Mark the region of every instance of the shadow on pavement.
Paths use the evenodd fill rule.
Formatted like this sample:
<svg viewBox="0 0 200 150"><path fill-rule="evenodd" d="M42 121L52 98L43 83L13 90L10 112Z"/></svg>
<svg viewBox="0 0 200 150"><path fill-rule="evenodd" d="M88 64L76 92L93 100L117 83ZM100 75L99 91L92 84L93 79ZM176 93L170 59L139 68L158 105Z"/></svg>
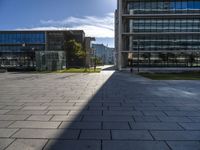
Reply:
<svg viewBox="0 0 200 150"><path fill-rule="evenodd" d="M164 141L156 141L153 137L148 130L157 126L160 121L154 116L159 115L165 115L162 111L158 111L153 103L164 103L160 96L157 96L149 91L146 84L146 81L139 81L139 79L134 79L134 77L130 77L130 74L126 74L115 72L109 76L105 82L94 94L90 99L82 99L84 96L79 99L83 103L81 104L77 102L76 104L80 106L79 112L73 113L73 109L69 112L68 117L72 119L65 122L63 118L57 117L57 121L63 121L59 128L62 129L56 139L48 141L48 142L44 149L47 150L124 150L122 149L130 150L134 149L141 150L147 150L151 149L154 150L161 149L170 150ZM136 121L144 122L141 126L139 125L135 127L134 125ZM145 124L152 120L153 124L145 126ZM148 109L143 112L141 110L147 108L153 111L148 112ZM166 128L165 124L161 124L162 128ZM173 128L180 128L175 125ZM103 71L108 73L111 71ZM144 113L148 115L145 117ZM150 114L149 118L147 117Z"/></svg>
<svg viewBox="0 0 200 150"><path fill-rule="evenodd" d="M122 125L126 129L130 129L129 124L128 126L128 121L134 121L130 114L130 116L122 116L120 113L122 103L124 103L125 98L123 94L125 89L122 89L119 84L126 84L122 82L114 82L121 79L117 74L118 73L113 73L95 94L89 99L83 100L80 96L80 103L77 102L75 106L79 106L80 109L79 112L71 111L69 112L68 117L72 119L65 121L64 116L57 117L57 120L64 122L58 127L62 130L55 140L50 140L46 146L44 150L102 150L102 144L103 140L112 140L111 133L111 129ZM130 107L129 112L134 109ZM105 70L112 70L109 68Z"/></svg>

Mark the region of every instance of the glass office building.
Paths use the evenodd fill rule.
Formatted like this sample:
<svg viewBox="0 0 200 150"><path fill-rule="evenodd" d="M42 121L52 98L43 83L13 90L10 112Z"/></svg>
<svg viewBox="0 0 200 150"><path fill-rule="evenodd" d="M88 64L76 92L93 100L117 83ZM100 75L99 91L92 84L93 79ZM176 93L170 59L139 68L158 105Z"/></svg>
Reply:
<svg viewBox="0 0 200 150"><path fill-rule="evenodd" d="M200 66L200 0L118 0L118 8L116 11L116 28L115 32L116 36L116 43L118 62L118 68L120 69L124 67L131 66L150 66L173 67L191 67Z"/></svg>
<svg viewBox="0 0 200 150"><path fill-rule="evenodd" d="M83 48L87 47L87 51L91 47L87 45L90 44L91 40L85 43L86 39L84 31L80 30L64 30L36 31L28 30L26 31L0 31L0 68L12 68L27 69L25 68L31 69L46 70L44 69L51 70L63 69L63 66L67 67L66 66L65 42L69 40L73 39L82 44Z"/></svg>
<svg viewBox="0 0 200 150"><path fill-rule="evenodd" d="M45 50L45 32L34 32L22 31L24 32L16 31L0 31L0 66L3 67L35 67L35 51Z"/></svg>

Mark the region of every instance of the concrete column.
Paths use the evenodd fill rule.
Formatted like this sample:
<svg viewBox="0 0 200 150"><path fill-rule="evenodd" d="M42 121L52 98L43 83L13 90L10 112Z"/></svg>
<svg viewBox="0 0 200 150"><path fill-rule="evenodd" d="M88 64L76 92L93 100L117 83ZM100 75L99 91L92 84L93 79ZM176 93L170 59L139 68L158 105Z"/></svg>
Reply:
<svg viewBox="0 0 200 150"><path fill-rule="evenodd" d="M133 45L133 37L134 36L130 35L129 40L129 51L132 51ZM133 22L132 18L129 22L129 29L130 27L129 32L132 33L133 31ZM134 11L133 13L133 10L130 10L130 14L133 15Z"/></svg>
<svg viewBox="0 0 200 150"><path fill-rule="evenodd" d="M122 68L122 54L121 52L123 48L122 45L122 41L123 43L122 38L122 30L123 32L122 28L123 30L122 20L123 6L122 8L123 3L122 1L124 0L118 0L118 23L119 21L118 28L118 69L121 70Z"/></svg>

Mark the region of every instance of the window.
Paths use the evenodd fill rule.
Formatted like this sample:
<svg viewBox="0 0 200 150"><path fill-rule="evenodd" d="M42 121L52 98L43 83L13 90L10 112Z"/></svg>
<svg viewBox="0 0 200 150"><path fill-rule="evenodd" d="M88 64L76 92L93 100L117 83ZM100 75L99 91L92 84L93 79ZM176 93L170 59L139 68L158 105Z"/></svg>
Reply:
<svg viewBox="0 0 200 150"><path fill-rule="evenodd" d="M200 9L200 2L198 1L194 1L194 7L192 8L196 9Z"/></svg>
<svg viewBox="0 0 200 150"><path fill-rule="evenodd" d="M187 8L190 9L194 9L194 2L192 1L188 1L188 3Z"/></svg>

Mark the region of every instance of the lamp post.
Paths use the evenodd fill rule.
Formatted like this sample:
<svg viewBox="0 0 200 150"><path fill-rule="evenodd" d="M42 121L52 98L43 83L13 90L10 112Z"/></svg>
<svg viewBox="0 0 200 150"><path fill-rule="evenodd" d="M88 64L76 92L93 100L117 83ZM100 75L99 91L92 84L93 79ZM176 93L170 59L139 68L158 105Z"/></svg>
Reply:
<svg viewBox="0 0 200 150"><path fill-rule="evenodd" d="M139 54L140 56L139 51L139 47L140 41L138 39L137 44L137 54L138 52L137 61L137 68L138 74L140 70L139 65L140 65L139 62L139 56L140 58Z"/></svg>
<svg viewBox="0 0 200 150"><path fill-rule="evenodd" d="M96 71L96 50L94 48L94 71Z"/></svg>
<svg viewBox="0 0 200 150"><path fill-rule="evenodd" d="M35 48L33 46L32 48L31 51L32 49L31 59L32 63L32 67L35 67L35 59L34 61L35 55Z"/></svg>

